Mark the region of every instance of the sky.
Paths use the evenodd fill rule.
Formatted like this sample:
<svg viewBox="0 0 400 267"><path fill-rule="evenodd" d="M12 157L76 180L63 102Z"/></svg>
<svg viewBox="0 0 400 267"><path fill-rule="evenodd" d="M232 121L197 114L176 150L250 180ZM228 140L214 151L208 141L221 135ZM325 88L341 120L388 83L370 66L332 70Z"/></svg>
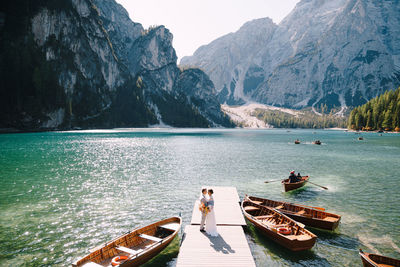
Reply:
<svg viewBox="0 0 400 267"><path fill-rule="evenodd" d="M152 25L163 25L171 31L174 37L173 41L173 45L179 58L178 61L184 56L192 55L197 48L210 42L228 33L237 31L245 22L259 18L268 17L272 19L275 23L279 23L294 7L299 0L196 0L115 0L119 3L127 10L131 19L142 24L145 29Z"/></svg>

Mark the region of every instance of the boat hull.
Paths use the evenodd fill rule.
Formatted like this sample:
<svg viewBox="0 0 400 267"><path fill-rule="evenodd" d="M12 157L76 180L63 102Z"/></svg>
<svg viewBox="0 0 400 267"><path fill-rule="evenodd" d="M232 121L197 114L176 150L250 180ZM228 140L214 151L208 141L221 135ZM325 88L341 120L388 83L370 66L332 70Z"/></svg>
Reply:
<svg viewBox="0 0 400 267"><path fill-rule="evenodd" d="M247 220L251 223L266 237L292 251L301 251L311 249L315 244L317 236L300 226L295 221L273 209L256 204L252 202L246 197L242 203L242 210ZM286 235L278 233L278 229L282 224L295 226L297 228L291 228L292 234ZM274 220L274 223L262 221L261 217L270 218L266 220Z"/></svg>
<svg viewBox="0 0 400 267"><path fill-rule="evenodd" d="M305 242L303 241L297 241L297 240L289 242L284 238L275 232L268 229L261 224L255 220L248 216L246 216L246 220L247 219L265 236L275 242L276 242L282 246L283 246L292 251L301 251L311 249L314 245L316 241L316 238L310 240Z"/></svg>
<svg viewBox="0 0 400 267"><path fill-rule="evenodd" d="M283 180L282 185L283 183L284 191L286 192L290 191L303 187L307 182L309 178L309 176L304 176L303 178L302 176L302 181L295 183L289 183L288 179Z"/></svg>
<svg viewBox="0 0 400 267"><path fill-rule="evenodd" d="M323 211L314 209L311 207L306 207L302 205L280 201L276 201L258 197L248 196L248 199L254 203L267 207L272 208L277 208L278 206L282 206L279 211L289 217L308 226L321 229L328 230L332 231L337 228L340 222L341 216L336 214L330 213ZM295 214L301 211L306 215L301 215Z"/></svg>
<svg viewBox="0 0 400 267"><path fill-rule="evenodd" d="M119 265L120 267L133 266L139 266L150 260L157 255L170 244L179 232L182 222L181 217L172 217L134 230L116 238L99 247L92 249L89 254L76 261L72 266L85 266L85 264L91 262L96 263L101 266L110 266L112 258L116 256L125 256L128 251L129 259Z"/></svg>
<svg viewBox="0 0 400 267"><path fill-rule="evenodd" d="M156 248L148 253L149 254L144 254L141 256L140 256L133 260L124 262L125 263L118 265L121 267L126 267L139 266L147 262L163 251L173 240L175 238L176 234L171 238L169 238L169 240L161 244Z"/></svg>
<svg viewBox="0 0 400 267"><path fill-rule="evenodd" d="M338 227L340 220L333 222L328 222L320 220L316 220L312 218L308 218L303 216L299 216L294 214L282 211L280 211L284 214L288 216L296 221L300 222L308 226L321 229L333 231L334 230Z"/></svg>
<svg viewBox="0 0 400 267"><path fill-rule="evenodd" d="M400 260L375 254L367 253L363 252L360 248L359 256L360 255L362 262L364 267L376 267L385 266L390 267L388 266L395 267L400 267Z"/></svg>

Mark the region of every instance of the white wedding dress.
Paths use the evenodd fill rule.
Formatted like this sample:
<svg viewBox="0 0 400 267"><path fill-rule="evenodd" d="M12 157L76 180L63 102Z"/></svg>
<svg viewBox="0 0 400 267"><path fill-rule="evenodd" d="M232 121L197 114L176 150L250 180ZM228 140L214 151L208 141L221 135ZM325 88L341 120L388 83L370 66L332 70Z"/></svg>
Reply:
<svg viewBox="0 0 400 267"><path fill-rule="evenodd" d="M206 217L206 224L205 229L207 234L215 237L218 236L218 232L217 230L215 214L214 207L214 200L212 196L208 201L208 206L210 209Z"/></svg>

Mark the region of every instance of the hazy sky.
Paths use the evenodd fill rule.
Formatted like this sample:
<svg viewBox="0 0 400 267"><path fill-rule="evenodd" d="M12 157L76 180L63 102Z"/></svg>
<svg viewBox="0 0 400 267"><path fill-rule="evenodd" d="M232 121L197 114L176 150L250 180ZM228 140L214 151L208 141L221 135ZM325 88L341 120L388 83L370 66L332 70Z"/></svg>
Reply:
<svg viewBox="0 0 400 267"><path fill-rule="evenodd" d="M179 58L192 54L200 46L206 44L219 37L228 33L236 31L246 22L253 19L265 17L270 17L275 23L279 23L294 7L299 0L196 0L117 0L118 3L122 4L129 13L131 19L135 22L139 22L146 28L152 25L164 25L171 31L174 36L173 45Z"/></svg>

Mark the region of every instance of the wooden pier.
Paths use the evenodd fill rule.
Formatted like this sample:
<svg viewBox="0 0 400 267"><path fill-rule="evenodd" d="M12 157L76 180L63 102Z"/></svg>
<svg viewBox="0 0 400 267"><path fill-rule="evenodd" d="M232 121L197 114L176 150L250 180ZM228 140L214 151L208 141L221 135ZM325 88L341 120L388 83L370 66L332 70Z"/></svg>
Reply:
<svg viewBox="0 0 400 267"><path fill-rule="evenodd" d="M198 208L199 200L196 201L193 209L191 224L186 226L184 231L184 235L177 261L177 267L212 266L256 266L248 244L242 227L246 224L239 203L240 200L235 187L220 187L204 186L204 188L212 188L214 191L215 209L217 226L219 237L212 237L199 231L199 226L201 218L201 214Z"/></svg>

